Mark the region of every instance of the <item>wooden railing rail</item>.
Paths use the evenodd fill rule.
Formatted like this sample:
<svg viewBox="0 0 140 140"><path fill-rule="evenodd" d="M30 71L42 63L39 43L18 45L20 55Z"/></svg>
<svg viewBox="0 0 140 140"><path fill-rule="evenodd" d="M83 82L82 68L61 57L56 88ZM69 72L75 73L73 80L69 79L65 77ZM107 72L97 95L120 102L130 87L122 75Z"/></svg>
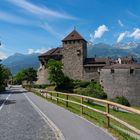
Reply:
<svg viewBox="0 0 140 140"><path fill-rule="evenodd" d="M66 102L64 103L66 103L66 107L68 107L68 103L72 103L80 106L81 114L83 114L83 108L87 108L93 111L97 112L106 116L107 120L107 127L111 126L110 125L110 119L112 119L127 127L128 128L139 135L140 135L140 130L131 125L124 121L116 117L111 114L110 113L110 106L111 106L115 107L120 108L129 112L134 113L140 115L140 110L139 110L129 107L124 106L117 103L111 102L112 101L103 100L91 97L79 95L77 94L71 94L58 92L54 91L40 90L39 92L45 96L47 97L47 96L51 99L55 99L57 102L58 104L59 100ZM93 102L97 102L105 105L106 110L105 112L94 108L84 104L84 100L86 99L87 100L92 100ZM72 96L81 98L80 102L69 100L70 95L72 98ZM60 97L59 94L61 95L65 95L66 97L65 99ZM53 96L53 94L56 94L56 96Z"/></svg>

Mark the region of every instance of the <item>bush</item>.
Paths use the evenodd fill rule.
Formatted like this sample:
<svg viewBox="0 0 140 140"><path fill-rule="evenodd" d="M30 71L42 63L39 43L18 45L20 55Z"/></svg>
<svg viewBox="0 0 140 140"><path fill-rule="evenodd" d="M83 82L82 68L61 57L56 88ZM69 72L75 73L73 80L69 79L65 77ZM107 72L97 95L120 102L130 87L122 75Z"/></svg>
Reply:
<svg viewBox="0 0 140 140"><path fill-rule="evenodd" d="M80 87L85 88L91 83L87 81L75 80L73 82L74 88L79 88Z"/></svg>
<svg viewBox="0 0 140 140"><path fill-rule="evenodd" d="M126 97L122 96L118 96L113 99L112 100L112 101L126 106L130 106L130 104Z"/></svg>
<svg viewBox="0 0 140 140"><path fill-rule="evenodd" d="M37 88L44 89L48 87L48 85L44 84L42 85L32 85L33 88Z"/></svg>
<svg viewBox="0 0 140 140"><path fill-rule="evenodd" d="M80 88L82 87L75 89L74 88L74 92L78 94L92 97L102 99L106 99L107 98L107 94L102 90L99 91L92 87L88 86L87 88Z"/></svg>
<svg viewBox="0 0 140 140"><path fill-rule="evenodd" d="M53 86L53 84L47 85L48 84L37 85L39 84L35 85L23 85L23 87L27 87L34 88L44 89L50 86Z"/></svg>
<svg viewBox="0 0 140 140"><path fill-rule="evenodd" d="M4 85L0 85L0 92L5 90L5 86Z"/></svg>
<svg viewBox="0 0 140 140"><path fill-rule="evenodd" d="M56 90L62 89L65 90L72 92L74 87L73 80L66 76L64 76L62 81L61 84L57 85Z"/></svg>

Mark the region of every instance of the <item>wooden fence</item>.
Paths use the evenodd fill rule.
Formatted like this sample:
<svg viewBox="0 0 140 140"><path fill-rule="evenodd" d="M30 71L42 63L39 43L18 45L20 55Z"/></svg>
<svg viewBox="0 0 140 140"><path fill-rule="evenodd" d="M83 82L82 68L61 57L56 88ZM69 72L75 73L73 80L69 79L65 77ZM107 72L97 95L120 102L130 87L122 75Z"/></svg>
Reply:
<svg viewBox="0 0 140 140"><path fill-rule="evenodd" d="M129 111L127 112L138 114L140 117L140 110L135 109L130 107L126 107L126 106L115 103L110 101L104 100L99 99L86 96L84 96L76 94L72 94L57 92L53 91L39 90L41 91L37 91L41 94L46 97L48 97L53 100L54 98L57 102L58 104L59 100L64 101L66 103L66 107L68 107L68 103L72 103L80 106L81 114L83 114L83 108L87 108L98 113L102 114L106 117L107 121L107 127L111 126L110 125L110 119L112 119L116 121L125 126L137 134L140 135L140 130L131 125L120 119L116 117L111 114L110 113L110 108L115 107L115 108L119 108L125 111ZM94 108L84 104L83 103L84 100L88 100L99 103L105 106L106 110L105 112ZM74 101L70 100L69 99L70 96L79 97L81 100L81 102ZM60 95L65 95L66 98L65 99L61 97L58 96ZM52 95L55 94L56 96ZM139 121L138 123L140 123Z"/></svg>

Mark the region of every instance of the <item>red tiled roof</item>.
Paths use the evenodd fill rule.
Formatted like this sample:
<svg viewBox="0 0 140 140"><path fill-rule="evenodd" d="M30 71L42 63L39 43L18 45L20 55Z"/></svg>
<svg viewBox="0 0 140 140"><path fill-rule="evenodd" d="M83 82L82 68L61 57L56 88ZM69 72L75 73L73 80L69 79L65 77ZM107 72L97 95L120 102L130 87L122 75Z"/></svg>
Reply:
<svg viewBox="0 0 140 140"><path fill-rule="evenodd" d="M62 41L64 42L64 41L77 40L82 40L87 41L74 29L71 33L66 36Z"/></svg>
<svg viewBox="0 0 140 140"><path fill-rule="evenodd" d="M38 56L40 57L54 55L61 55L61 48L54 48L52 49L51 49L48 51Z"/></svg>

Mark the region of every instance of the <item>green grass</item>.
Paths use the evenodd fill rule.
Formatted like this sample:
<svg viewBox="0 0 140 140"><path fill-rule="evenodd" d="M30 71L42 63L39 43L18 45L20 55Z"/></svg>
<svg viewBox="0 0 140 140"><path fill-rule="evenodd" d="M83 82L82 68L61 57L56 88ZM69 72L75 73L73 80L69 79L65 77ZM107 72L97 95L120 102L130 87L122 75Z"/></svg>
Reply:
<svg viewBox="0 0 140 140"><path fill-rule="evenodd" d="M140 110L140 107L132 107L139 110Z"/></svg>
<svg viewBox="0 0 140 140"><path fill-rule="evenodd" d="M106 128L110 132L116 137L119 139L117 140L135 140L135 139L131 137L127 134L125 134L125 133L115 129L111 127L107 128L106 119L107 118L103 115L96 112L89 110L91 109L84 108L83 111L82 117L83 117L95 124L102 127ZM120 111L115 111L111 109L110 108L110 113L118 118L119 118L132 125L139 129L140 129L140 116L135 114L122 112ZM64 101L59 100L58 103L54 100L48 99L47 100L52 102L62 107L63 107L76 114L81 115L80 106L72 103L68 103L68 107L66 107L66 102ZM84 104L99 110L104 111L105 111L105 107L100 105L94 104L89 103L84 101ZM113 120L111 120L111 125L113 125L117 126L126 130L130 130L124 126ZM80 103L81 100L80 97L69 96L69 100L75 101ZM59 97L65 99L66 99L66 95L59 94ZM51 94L56 97L58 95L55 93ZM46 98L37 93L36 94L38 95L44 98Z"/></svg>

